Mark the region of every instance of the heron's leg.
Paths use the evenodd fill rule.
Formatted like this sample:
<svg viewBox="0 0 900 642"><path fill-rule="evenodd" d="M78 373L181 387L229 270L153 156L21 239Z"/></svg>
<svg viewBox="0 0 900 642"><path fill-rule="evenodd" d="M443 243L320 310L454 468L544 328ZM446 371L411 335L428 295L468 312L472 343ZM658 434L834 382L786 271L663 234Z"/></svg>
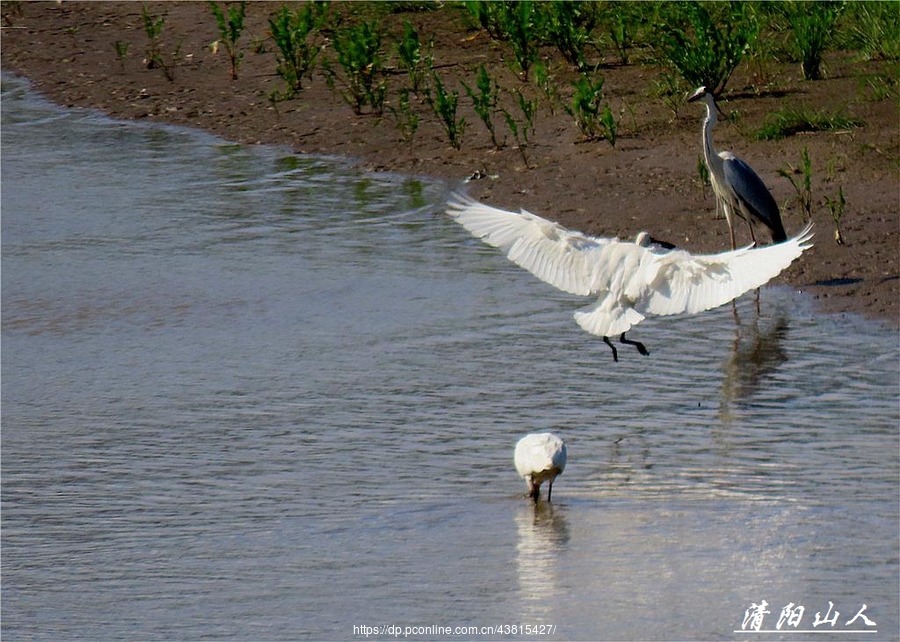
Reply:
<svg viewBox="0 0 900 642"><path fill-rule="evenodd" d="M614 362L618 362L617 351L617 350L610 341L608 337L604 335L603 339L604 343L605 343L609 346L612 351Z"/></svg>
<svg viewBox="0 0 900 642"><path fill-rule="evenodd" d="M533 479L530 475L527 480L529 491L528 496L532 499L534 503L537 503L539 495L539 486L534 483Z"/></svg>
<svg viewBox="0 0 900 642"><path fill-rule="evenodd" d="M552 489L553 480L551 479L550 478L549 484L547 501L549 502L551 501Z"/></svg>
<svg viewBox="0 0 900 642"><path fill-rule="evenodd" d="M728 226L730 235L731 249L734 250L736 249L736 244L735 235L733 227L733 220L731 208L728 204L723 202L722 204L725 214L726 221Z"/></svg>
<svg viewBox="0 0 900 642"><path fill-rule="evenodd" d="M757 241L755 238L755 234L749 216L748 216L744 219L747 221L749 232L750 230L750 235L753 242L754 247L758 245Z"/></svg>
<svg viewBox="0 0 900 642"><path fill-rule="evenodd" d="M644 345L640 342L628 339L626 339L624 331L619 338L621 343L635 346L641 355L648 356L649 352Z"/></svg>

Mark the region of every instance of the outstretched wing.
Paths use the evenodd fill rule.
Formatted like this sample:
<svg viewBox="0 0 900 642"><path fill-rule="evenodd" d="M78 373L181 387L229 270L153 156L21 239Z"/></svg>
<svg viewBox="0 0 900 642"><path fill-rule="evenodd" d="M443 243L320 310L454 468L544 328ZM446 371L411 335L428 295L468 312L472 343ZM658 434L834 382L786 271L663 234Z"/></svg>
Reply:
<svg viewBox="0 0 900 642"><path fill-rule="evenodd" d="M607 246L615 240L591 237L565 228L557 224L523 210L519 213L506 211L489 206L461 195L455 195L448 204L447 213L471 233L488 244L504 251L509 259L547 283L568 293L587 296L593 293L595 283L594 262L588 257L593 251Z"/></svg>
<svg viewBox="0 0 900 642"><path fill-rule="evenodd" d="M782 243L755 248L747 247L714 255L694 255L681 251L658 255L658 268L651 275L641 297L634 304L635 309L645 315L669 315L685 313L696 313L723 305L751 290L760 287L785 269L807 249L811 248L812 228L811 222L797 235Z"/></svg>

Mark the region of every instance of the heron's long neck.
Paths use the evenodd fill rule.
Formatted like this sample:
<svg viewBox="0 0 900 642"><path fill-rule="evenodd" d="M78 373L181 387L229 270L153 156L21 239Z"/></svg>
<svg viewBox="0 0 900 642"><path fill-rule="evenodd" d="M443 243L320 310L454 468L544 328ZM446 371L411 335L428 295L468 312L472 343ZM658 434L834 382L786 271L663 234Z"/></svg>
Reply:
<svg viewBox="0 0 900 642"><path fill-rule="evenodd" d="M706 109L706 117L703 124L702 136L705 160L711 171L713 166L721 163L721 160L713 147L712 140L712 129L717 121L715 110L715 106L711 97L705 101Z"/></svg>

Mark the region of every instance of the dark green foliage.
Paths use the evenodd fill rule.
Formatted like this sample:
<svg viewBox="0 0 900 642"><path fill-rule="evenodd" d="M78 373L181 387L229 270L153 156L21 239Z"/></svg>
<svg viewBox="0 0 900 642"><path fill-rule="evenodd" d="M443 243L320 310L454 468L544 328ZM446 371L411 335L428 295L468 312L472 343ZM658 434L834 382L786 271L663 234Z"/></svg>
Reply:
<svg viewBox="0 0 900 642"><path fill-rule="evenodd" d="M489 77L484 65L480 65L476 82L477 91L472 89L468 84L462 82L463 86L473 102L474 109L490 133L492 143L498 150L501 146L497 139L493 121L493 115L497 106L499 91L499 85Z"/></svg>
<svg viewBox="0 0 900 642"><path fill-rule="evenodd" d="M617 123L608 104L602 105L604 77L599 77L593 81L588 74L583 74L573 84L574 91L570 105L566 105L566 110L575 120L585 139L590 140L604 138L614 147L617 137Z"/></svg>
<svg viewBox="0 0 900 642"><path fill-rule="evenodd" d="M433 43L429 43L429 55L423 55L421 43L418 33L410 22L405 21L403 36L396 45L396 50L402 66L406 69L410 82L410 87L414 93L418 94L422 92L426 86L427 76L433 65Z"/></svg>
<svg viewBox="0 0 900 642"><path fill-rule="evenodd" d="M820 0L816 2L802 2L794 0L780 5L791 28L793 53L801 63L801 69L806 80L818 80L822 78L821 67L822 56L832 39L837 21L843 11L844 5L843 1Z"/></svg>
<svg viewBox="0 0 900 642"><path fill-rule="evenodd" d="M712 3L688 2L675 2L661 5L659 31L660 35L656 47L663 60L680 74L683 79L692 87L706 86L709 91L717 96L723 91L732 73L751 47L758 34L758 27L752 4L744 2Z"/></svg>
<svg viewBox="0 0 900 642"><path fill-rule="evenodd" d="M340 64L344 72L347 92L342 95L353 108L355 113L361 114L367 105L371 107L375 114L383 114L387 87L383 72L382 38L384 33L377 19L363 20L336 33L333 44Z"/></svg>
<svg viewBox="0 0 900 642"><path fill-rule="evenodd" d="M555 1L539 4L540 8L544 14L543 25L546 40L555 45L565 59L579 70L586 70L585 49L592 39L592 33L597 25L598 5L591 2L575 2L564 0L553 0Z"/></svg>
<svg viewBox="0 0 900 642"><path fill-rule="evenodd" d="M440 118L452 146L456 149L461 149L462 137L466 123L465 119L456 117L458 107L459 91L447 91L437 73L432 72L432 87L427 90L428 101L434 111Z"/></svg>
<svg viewBox="0 0 900 642"><path fill-rule="evenodd" d="M289 98L301 90L304 76L310 77L321 48L312 41L312 35L321 24L324 18L323 10L314 3L308 3L293 11L286 6L282 6L280 11L269 19L270 33L278 49L276 73L286 82L287 90L284 97Z"/></svg>

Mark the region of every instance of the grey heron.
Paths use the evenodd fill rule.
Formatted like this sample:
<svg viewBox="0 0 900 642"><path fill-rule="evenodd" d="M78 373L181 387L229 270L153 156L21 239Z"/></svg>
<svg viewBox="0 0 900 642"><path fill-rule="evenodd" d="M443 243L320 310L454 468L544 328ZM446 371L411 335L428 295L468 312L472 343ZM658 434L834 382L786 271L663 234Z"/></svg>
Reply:
<svg viewBox="0 0 900 642"><path fill-rule="evenodd" d="M704 159L710 175L710 179L717 203L717 208L723 208L729 229L732 251L736 248L733 220L735 214L747 220L752 240L756 242L752 224L753 218L764 224L771 232L773 243L780 243L785 241L787 237L782 223L778 206L768 189L753 169L745 162L729 151L715 152L712 141L712 129L717 121L715 100L712 94L702 85L688 98L688 102L703 100L706 107L706 115L703 123L702 138Z"/></svg>
<svg viewBox="0 0 900 642"><path fill-rule="evenodd" d="M539 497L540 485L545 481L549 482L548 494L547 499L551 499L553 483L556 477L564 471L567 459L567 450L564 441L551 432L529 434L519 440L515 448L514 461L517 472L523 477L528 485L529 495L536 504Z"/></svg>
<svg viewBox="0 0 900 642"><path fill-rule="evenodd" d="M642 343L625 339L625 332L651 315L695 314L728 303L748 291L759 287L783 271L810 246L812 223L796 236L782 243L755 248L750 246L714 255L693 255L684 250L646 247L647 235L638 234L638 242L589 236L566 228L524 210L518 213L502 210L457 194L448 203L447 213L477 238L503 251L510 260L556 288L575 295L598 297L596 302L575 312L575 321L586 331L602 338L612 350L614 361L618 361L617 351L608 338L619 335L622 343L634 345L643 356L649 354Z"/></svg>

